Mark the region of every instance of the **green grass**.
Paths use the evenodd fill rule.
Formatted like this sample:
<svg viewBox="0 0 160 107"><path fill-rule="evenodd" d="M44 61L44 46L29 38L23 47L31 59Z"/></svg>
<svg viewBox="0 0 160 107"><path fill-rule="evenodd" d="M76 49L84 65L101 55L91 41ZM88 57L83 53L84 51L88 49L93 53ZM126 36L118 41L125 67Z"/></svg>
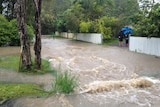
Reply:
<svg viewBox="0 0 160 107"><path fill-rule="evenodd" d="M28 84L20 83L22 84L12 83L0 83L0 103L2 99L3 101L4 99L4 101L11 98L25 96L29 95L38 96L48 95L48 93L44 91L43 90L40 86L33 84ZM16 71L18 71L19 61L19 56L18 56L12 55L14 56L0 56L0 68L6 69L10 69ZM34 69L34 65L31 71L28 73L32 75L39 74L43 74L51 72L54 73L54 72L55 71L51 70L50 63L46 60L42 60L42 68L43 69L39 70Z"/></svg>
<svg viewBox="0 0 160 107"><path fill-rule="evenodd" d="M12 56L0 56L0 68L8 69L12 69L13 70L18 71L19 67L19 58L20 60L19 56L15 55L10 55ZM42 63L41 70L39 70L35 69L34 60L32 57L32 65L33 63L31 70L28 72L27 73L41 74L50 73L54 74L55 72L55 70L51 69L50 64L47 60L43 59L42 58ZM21 69L22 72L26 72L25 71Z"/></svg>
<svg viewBox="0 0 160 107"><path fill-rule="evenodd" d="M53 90L54 92L63 93L67 93L68 94L74 91L74 89L77 85L77 78L76 77L71 75L68 71L63 72L65 73L61 73L57 74L56 79L53 85Z"/></svg>
<svg viewBox="0 0 160 107"><path fill-rule="evenodd" d="M53 91L47 92L43 91L43 89L39 86L34 84L30 84L18 83L20 84L14 83L0 83L0 103L3 100L8 100L6 99L14 98L18 97L31 95L36 96L45 96L50 94L53 93L57 92L62 93L70 93L74 91L74 89L77 85L77 78L66 71L63 73L59 73L60 72L62 71L53 70L51 69L50 64L47 60L42 60L42 69L40 70L36 70L33 64L31 71L26 73L28 74L28 73L32 75L39 74L52 73L54 77L55 75L56 77L56 79L54 83L53 84ZM10 69L18 71L19 61L19 56L14 56L15 55L11 56L0 56L0 68ZM56 72L58 72L58 73L57 75Z"/></svg>
<svg viewBox="0 0 160 107"><path fill-rule="evenodd" d="M18 56L0 56L0 68L5 68L9 69L18 70L19 58Z"/></svg>
<svg viewBox="0 0 160 107"><path fill-rule="evenodd" d="M0 99L3 99L4 100L16 97L26 96L30 95L34 96L32 95L37 96L44 96L48 95L48 93L42 90L40 86L32 84L24 84L8 83L0 83Z"/></svg>
<svg viewBox="0 0 160 107"><path fill-rule="evenodd" d="M118 38L114 38L107 40L103 41L103 45L115 45L119 43Z"/></svg>
<svg viewBox="0 0 160 107"><path fill-rule="evenodd" d="M43 74L50 73L54 75L55 75L56 71L55 69L51 69L50 62L48 60L42 59L41 63L42 63L40 71L39 69L38 71L35 67L33 59L32 60L33 64L32 68L29 73L38 74Z"/></svg>

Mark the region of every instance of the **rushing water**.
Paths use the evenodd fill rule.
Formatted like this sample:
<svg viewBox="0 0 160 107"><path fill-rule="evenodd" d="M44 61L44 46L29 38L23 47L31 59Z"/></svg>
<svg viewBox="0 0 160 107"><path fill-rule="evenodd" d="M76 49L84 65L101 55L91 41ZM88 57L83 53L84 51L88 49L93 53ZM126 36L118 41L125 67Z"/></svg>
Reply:
<svg viewBox="0 0 160 107"><path fill-rule="evenodd" d="M78 77L79 82L79 86L76 90L76 92L70 95L53 95L46 98L39 98L29 97L19 98L15 100L11 107L71 107L130 107L159 107L160 103L160 85L159 81L160 75L160 68L159 64L160 62L160 58L148 55L140 54L128 51L128 49L124 47L109 46L105 46L97 45L64 39L43 39L42 44L42 57L48 59L51 63L53 67L61 67L61 69L68 69L74 75ZM146 76L150 78L154 76L153 80L156 80L156 83L149 87L142 88L126 87L115 89L114 88L108 91L104 91L95 93L87 93L79 94L84 89L85 85L95 81L122 81L129 80L133 78L141 77ZM21 82L28 80L28 82L42 84L46 87L54 79L48 75L42 77L36 76L38 77L30 77L15 73L11 74L4 73L1 69L0 75L5 74L8 78L0 77L0 81L8 81L9 76L16 75L10 79L17 81L13 78L16 76L21 79ZM8 47L6 48L0 48L1 55L4 55L6 51L7 54L11 52L6 50L10 50L13 47ZM16 50L13 54L17 52L18 49L13 49Z"/></svg>

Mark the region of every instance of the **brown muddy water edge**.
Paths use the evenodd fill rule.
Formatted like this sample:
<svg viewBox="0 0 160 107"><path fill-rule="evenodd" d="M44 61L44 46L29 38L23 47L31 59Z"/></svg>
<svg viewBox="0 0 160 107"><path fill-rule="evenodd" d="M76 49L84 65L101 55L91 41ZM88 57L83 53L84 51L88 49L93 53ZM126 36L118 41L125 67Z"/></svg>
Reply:
<svg viewBox="0 0 160 107"><path fill-rule="evenodd" d="M69 69L73 75L79 76L79 86L76 93L68 95L60 94L53 95L46 97L39 98L35 97L26 97L14 99L8 101L2 105L0 107L60 107L159 107L160 103L160 82L155 83L152 87L142 88L132 88L134 87L127 88L113 89L109 91L106 91L98 93L85 93L81 94L79 93L85 84L88 84L95 81L111 81L109 80L117 81L128 80L133 78L142 77L146 77L154 80L159 81L160 77L160 59L159 57L131 52L126 47L108 46L98 45L76 41L65 39L42 39L42 57L49 60L53 67L57 67L61 66L65 69ZM42 77L41 76L33 77L24 76L17 74L11 74L16 76L10 79L10 80L5 78L5 76L9 78L11 75L8 73L2 71L4 70L0 70L1 72L0 76L0 81L11 81L15 80L16 81L15 77L20 78L23 82L27 81L33 83L43 84L47 90L54 78L48 74ZM6 50L11 50L9 46L8 49L0 49L0 50L4 55ZM15 48L15 52L13 51L11 52L15 53L17 52ZM11 53L10 51L6 53Z"/></svg>

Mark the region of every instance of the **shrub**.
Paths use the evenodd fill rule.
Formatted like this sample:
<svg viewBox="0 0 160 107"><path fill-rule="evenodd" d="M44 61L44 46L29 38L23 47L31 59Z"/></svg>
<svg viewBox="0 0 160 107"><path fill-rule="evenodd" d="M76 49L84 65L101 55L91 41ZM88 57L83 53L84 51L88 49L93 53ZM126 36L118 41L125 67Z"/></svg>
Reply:
<svg viewBox="0 0 160 107"><path fill-rule="evenodd" d="M14 46L19 46L20 45L20 41L18 33L17 24L17 23L16 19L14 19L10 21L11 27L11 34L9 38L10 38L10 42L9 45Z"/></svg>
<svg viewBox="0 0 160 107"><path fill-rule="evenodd" d="M42 26L42 34L49 34L53 32L55 32L55 19L53 15L46 13L45 14L42 10L41 26Z"/></svg>
<svg viewBox="0 0 160 107"><path fill-rule="evenodd" d="M102 19L97 19L95 22L95 30L98 34L99 33L103 34L103 39L110 39L112 35L112 31L111 27L109 27L105 26L105 21Z"/></svg>
<svg viewBox="0 0 160 107"><path fill-rule="evenodd" d="M133 25L134 31L134 35L137 36L153 37L160 37L160 22L159 17L160 19L160 13L159 15L160 11L160 4L155 4L157 5L154 5L147 15L142 13L141 13L134 15L134 27Z"/></svg>
<svg viewBox="0 0 160 107"><path fill-rule="evenodd" d="M84 21L80 22L80 32L85 33L91 32L89 30L91 26L91 22L87 21L89 22L85 22Z"/></svg>
<svg viewBox="0 0 160 107"><path fill-rule="evenodd" d="M20 44L20 42L18 32L17 23L16 19L14 19L9 22L4 16L0 15L0 46L8 45L15 46L19 46ZM33 27L31 27L27 25L27 33L29 37L30 40L32 40L34 35Z"/></svg>
<svg viewBox="0 0 160 107"><path fill-rule="evenodd" d="M11 32L12 34L10 36L11 42L10 40L10 45L13 46L19 46L20 44L20 39L18 34L17 21L18 20L14 19L10 21L11 27ZM26 26L27 30L27 34L29 37L30 42L33 38L34 36L34 34L33 27L28 25Z"/></svg>
<svg viewBox="0 0 160 107"><path fill-rule="evenodd" d="M61 73L57 74L56 79L53 85L53 88L54 92L67 93L67 94L73 92L75 87L77 86L77 78L76 77L71 75L68 71L63 72L65 73Z"/></svg>
<svg viewBox="0 0 160 107"><path fill-rule="evenodd" d="M34 33L34 28L31 26L27 25L27 33L29 37L30 42L32 39L33 41Z"/></svg>
<svg viewBox="0 0 160 107"><path fill-rule="evenodd" d="M11 27L9 23L5 17L1 15L0 16L0 46L6 45L10 40L10 38L9 38L11 34L11 32L9 31L11 28Z"/></svg>
<svg viewBox="0 0 160 107"><path fill-rule="evenodd" d="M104 36L103 37L104 40L113 38L114 35L115 37L117 33L116 32L118 28L118 25L117 24L119 20L113 17L109 17L103 16L105 17L102 17L98 19L92 20L92 21L90 20L86 22L87 21L81 21L80 26L79 24L80 28L80 32L85 33L100 33Z"/></svg>

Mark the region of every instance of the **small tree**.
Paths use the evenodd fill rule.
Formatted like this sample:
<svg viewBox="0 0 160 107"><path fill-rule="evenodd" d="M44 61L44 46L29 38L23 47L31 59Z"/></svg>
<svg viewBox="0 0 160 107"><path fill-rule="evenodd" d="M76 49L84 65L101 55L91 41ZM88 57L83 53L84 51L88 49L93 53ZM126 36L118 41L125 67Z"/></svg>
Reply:
<svg viewBox="0 0 160 107"><path fill-rule="evenodd" d="M160 13L159 15L160 7L159 9L160 5L160 4L157 4L153 6L151 11L149 12L147 16L143 14L137 14L134 18L135 22L136 22L134 26L133 25L134 29L135 35L139 36L154 37L160 37L160 19L159 21Z"/></svg>
<svg viewBox="0 0 160 107"><path fill-rule="evenodd" d="M18 33L20 38L21 48L21 60L23 69L27 70L31 69L31 60L30 45L29 38L27 34L26 25L26 0L17 0L16 4L15 5L16 16L18 25Z"/></svg>
<svg viewBox="0 0 160 107"><path fill-rule="evenodd" d="M35 42L34 46L35 56L35 64L37 69L41 69L41 21L40 23L41 19L40 21L41 8L42 0L33 0L34 4L35 12Z"/></svg>

